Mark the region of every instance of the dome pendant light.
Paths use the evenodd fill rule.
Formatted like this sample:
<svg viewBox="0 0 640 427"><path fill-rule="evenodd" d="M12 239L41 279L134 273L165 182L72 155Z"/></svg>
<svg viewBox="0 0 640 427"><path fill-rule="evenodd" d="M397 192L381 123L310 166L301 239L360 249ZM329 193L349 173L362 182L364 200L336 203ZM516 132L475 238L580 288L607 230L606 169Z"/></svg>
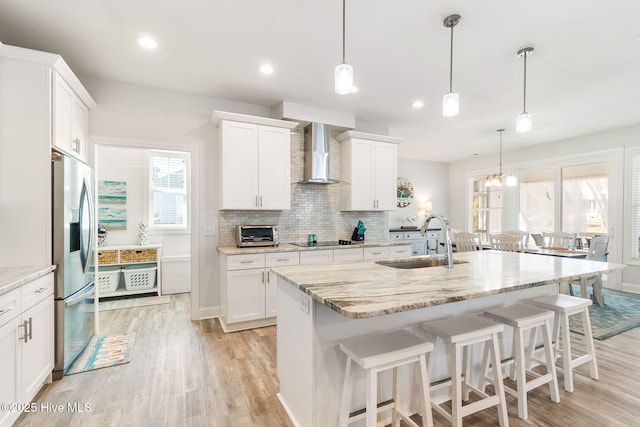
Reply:
<svg viewBox="0 0 640 427"><path fill-rule="evenodd" d="M497 132L499 132L500 137L499 158L499 174L488 175L485 180L485 187L494 187L498 188L502 186L503 177L502 172L502 136L505 129L498 129Z"/></svg>
<svg viewBox="0 0 640 427"><path fill-rule="evenodd" d="M459 94L452 91L453 47L453 28L461 21L461 16L456 13L445 18L443 22L444 26L451 29L450 54L450 82L449 93L445 94L443 98L443 109L442 113L443 117L456 117L459 113Z"/></svg>
<svg viewBox="0 0 640 427"><path fill-rule="evenodd" d="M338 94L348 94L353 92L353 67L345 62L345 29L346 25L345 20L346 0L343 0L343 9L342 32L342 63L336 66L335 71L335 92Z"/></svg>
<svg viewBox="0 0 640 427"><path fill-rule="evenodd" d="M526 108L526 82L527 60L527 56L532 54L533 50L533 47L526 47L518 50L517 55L524 58L524 71L523 108L523 112L517 117L516 132L519 133L529 133L532 129L532 118L531 114L527 113Z"/></svg>

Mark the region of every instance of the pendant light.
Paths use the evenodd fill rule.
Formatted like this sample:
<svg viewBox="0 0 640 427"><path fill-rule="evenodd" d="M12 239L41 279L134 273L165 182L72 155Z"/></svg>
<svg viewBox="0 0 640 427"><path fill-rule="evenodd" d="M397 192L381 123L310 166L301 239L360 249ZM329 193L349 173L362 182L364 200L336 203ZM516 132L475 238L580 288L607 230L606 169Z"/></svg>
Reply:
<svg viewBox="0 0 640 427"><path fill-rule="evenodd" d="M443 98L443 108L442 113L443 117L456 117L459 113L459 94L452 91L453 55L453 28L461 21L461 16L456 13L445 18L443 22L444 26L451 29L450 52L450 82L449 93L445 94Z"/></svg>
<svg viewBox="0 0 640 427"><path fill-rule="evenodd" d="M502 136L505 129L498 129L499 135L500 146L499 151L499 174L488 175L485 180L485 187L494 187L498 188L502 186L502 176L503 178L502 171Z"/></svg>
<svg viewBox="0 0 640 427"><path fill-rule="evenodd" d="M343 0L342 41L342 63L336 66L335 71L335 92L338 94L348 94L353 92L353 67L345 62L345 47L346 7L346 0Z"/></svg>
<svg viewBox="0 0 640 427"><path fill-rule="evenodd" d="M516 132L519 133L529 133L532 129L532 118L531 114L527 113L526 108L526 82L527 60L527 56L531 55L534 49L533 47L526 47L518 50L517 55L524 58L524 77L523 100L523 112L517 117Z"/></svg>

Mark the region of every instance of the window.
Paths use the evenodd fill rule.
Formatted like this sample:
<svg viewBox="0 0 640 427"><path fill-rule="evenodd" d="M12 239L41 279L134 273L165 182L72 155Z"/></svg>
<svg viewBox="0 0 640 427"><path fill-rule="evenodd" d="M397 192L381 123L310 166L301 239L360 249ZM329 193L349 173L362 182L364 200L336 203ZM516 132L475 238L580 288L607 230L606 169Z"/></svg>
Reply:
<svg viewBox="0 0 640 427"><path fill-rule="evenodd" d="M608 226L608 163L596 163L562 167L562 223L563 231L575 232L579 235L600 234L607 234Z"/></svg>
<svg viewBox="0 0 640 427"><path fill-rule="evenodd" d="M489 241L489 235L495 233L500 233L502 226L502 199L503 193L501 187L485 187L485 180L486 176L475 176L470 178L471 192L471 221L470 228L472 232L480 234L484 242Z"/></svg>
<svg viewBox="0 0 640 427"><path fill-rule="evenodd" d="M554 230L555 173L553 169L540 169L521 173L520 178L520 202L519 229L535 232L552 231Z"/></svg>
<svg viewBox="0 0 640 427"><path fill-rule="evenodd" d="M151 228L164 229L188 229L188 208L189 154L185 153L162 151L152 151L149 155L149 205L148 220Z"/></svg>
<svg viewBox="0 0 640 427"><path fill-rule="evenodd" d="M640 153L638 153L633 155L630 160L630 169L631 181L629 186L631 193L629 198L631 202L630 216L631 244L630 258L634 260L640 260Z"/></svg>

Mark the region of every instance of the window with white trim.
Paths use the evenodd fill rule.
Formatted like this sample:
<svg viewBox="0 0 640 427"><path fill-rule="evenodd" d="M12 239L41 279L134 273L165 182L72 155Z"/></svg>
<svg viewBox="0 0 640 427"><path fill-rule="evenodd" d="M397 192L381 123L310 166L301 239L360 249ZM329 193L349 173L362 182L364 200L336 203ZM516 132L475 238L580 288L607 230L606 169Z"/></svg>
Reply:
<svg viewBox="0 0 640 427"><path fill-rule="evenodd" d="M503 194L502 187L486 187L486 175L470 177L471 201L470 211L471 213L469 229L473 232L481 235L483 242L489 241L489 235L501 232L502 226L502 222Z"/></svg>
<svg viewBox="0 0 640 427"><path fill-rule="evenodd" d="M151 228L162 229L187 230L189 226L188 220L189 216L189 165L190 155L186 153L163 151L150 151L149 158L149 199L148 220Z"/></svg>
<svg viewBox="0 0 640 427"><path fill-rule="evenodd" d="M631 192L630 196L631 204L631 212L630 216L631 228L631 245L630 258L636 260L640 260L640 153L631 156L631 179L630 188Z"/></svg>

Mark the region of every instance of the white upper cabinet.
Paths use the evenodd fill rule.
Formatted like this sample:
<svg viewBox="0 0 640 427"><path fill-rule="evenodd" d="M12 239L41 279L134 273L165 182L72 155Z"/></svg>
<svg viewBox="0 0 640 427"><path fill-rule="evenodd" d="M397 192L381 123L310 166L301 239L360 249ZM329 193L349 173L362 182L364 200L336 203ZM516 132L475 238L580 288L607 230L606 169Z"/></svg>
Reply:
<svg viewBox="0 0 640 427"><path fill-rule="evenodd" d="M347 131L337 137L341 144L341 179L345 182L341 183L341 210L350 211L386 211L396 209L397 157L397 144L401 141L395 138L352 131Z"/></svg>
<svg viewBox="0 0 640 427"><path fill-rule="evenodd" d="M53 77L54 82L53 87L53 145L58 148L83 160L87 159L87 146L88 108L58 74L54 72Z"/></svg>
<svg viewBox="0 0 640 427"><path fill-rule="evenodd" d="M279 120L215 111L212 119L219 122L221 174L220 209L255 210L277 210L290 209L290 129L296 127L297 123Z"/></svg>

